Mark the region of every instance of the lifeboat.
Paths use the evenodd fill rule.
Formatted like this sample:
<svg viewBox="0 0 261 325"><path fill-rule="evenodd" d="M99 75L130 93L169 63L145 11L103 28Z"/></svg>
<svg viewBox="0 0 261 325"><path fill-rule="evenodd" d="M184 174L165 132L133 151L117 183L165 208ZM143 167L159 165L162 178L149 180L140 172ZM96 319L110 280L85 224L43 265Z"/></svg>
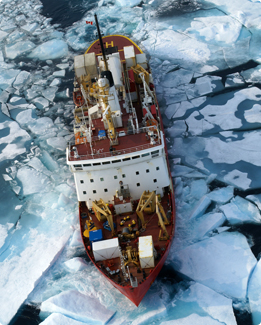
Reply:
<svg viewBox="0 0 261 325"><path fill-rule="evenodd" d="M75 91L73 93L73 98L74 104L78 107L79 107L83 106L85 101L81 91L79 90Z"/></svg>

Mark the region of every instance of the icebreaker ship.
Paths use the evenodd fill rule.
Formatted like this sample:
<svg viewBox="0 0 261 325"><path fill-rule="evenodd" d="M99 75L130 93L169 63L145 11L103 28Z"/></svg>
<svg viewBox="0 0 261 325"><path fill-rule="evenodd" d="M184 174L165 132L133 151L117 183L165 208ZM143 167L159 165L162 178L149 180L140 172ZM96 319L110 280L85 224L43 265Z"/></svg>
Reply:
<svg viewBox="0 0 261 325"><path fill-rule="evenodd" d="M167 257L174 232L175 210L173 186L168 164L163 127L150 70L145 54L133 41L124 36L116 35L101 37L96 16L99 39L92 43L85 53L74 58L75 79L73 96L75 107L74 141L67 148L67 162L74 175L79 205L80 222L82 238L87 254L98 269L111 283L135 304L139 304L160 271Z"/></svg>

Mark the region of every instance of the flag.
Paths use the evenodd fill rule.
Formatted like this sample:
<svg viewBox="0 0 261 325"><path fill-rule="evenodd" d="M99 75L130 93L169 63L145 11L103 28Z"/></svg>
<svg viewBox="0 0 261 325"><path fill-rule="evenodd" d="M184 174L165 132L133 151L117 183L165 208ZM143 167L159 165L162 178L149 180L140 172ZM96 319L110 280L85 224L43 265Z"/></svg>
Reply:
<svg viewBox="0 0 261 325"><path fill-rule="evenodd" d="M93 21L86 21L86 25L87 24L93 25Z"/></svg>

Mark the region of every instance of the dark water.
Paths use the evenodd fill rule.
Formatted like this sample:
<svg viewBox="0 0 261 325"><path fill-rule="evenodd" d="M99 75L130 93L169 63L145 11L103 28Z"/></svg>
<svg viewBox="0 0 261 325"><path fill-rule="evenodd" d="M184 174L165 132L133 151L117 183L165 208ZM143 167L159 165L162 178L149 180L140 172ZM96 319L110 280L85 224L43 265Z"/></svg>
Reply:
<svg viewBox="0 0 261 325"><path fill-rule="evenodd" d="M42 15L48 18L52 18L52 24L59 24L61 28L65 28L71 26L75 22L82 19L87 12L89 10L93 9L96 5L98 1L94 0L57 0L53 1L49 0L41 0L42 4L43 4L43 8L41 12Z"/></svg>
<svg viewBox="0 0 261 325"><path fill-rule="evenodd" d="M18 310L17 314L12 320L9 324L10 325L37 325L41 323L42 321L39 316L40 309L36 306L30 305L24 305Z"/></svg>

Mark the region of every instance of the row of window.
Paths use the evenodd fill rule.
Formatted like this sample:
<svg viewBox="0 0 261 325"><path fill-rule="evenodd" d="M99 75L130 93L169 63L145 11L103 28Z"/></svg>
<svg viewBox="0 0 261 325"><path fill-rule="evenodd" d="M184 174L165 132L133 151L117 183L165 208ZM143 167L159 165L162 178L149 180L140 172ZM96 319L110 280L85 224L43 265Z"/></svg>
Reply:
<svg viewBox="0 0 261 325"><path fill-rule="evenodd" d="M155 150L157 151L153 151L150 153L145 153L141 155L134 156L130 158L131 157L116 160L112 161L105 161L101 163L96 163L90 164L92 163L86 164L82 164L84 165L78 164L73 165L76 170L82 170L83 167L88 167L102 165L107 165L113 163L118 163L132 160L137 159L142 157L142 158L150 155L151 153L152 158L159 156L159 150Z"/></svg>
<svg viewBox="0 0 261 325"><path fill-rule="evenodd" d="M108 189L106 188L105 187L104 192L108 192ZM96 194L97 193L96 190L93 190L93 194ZM157 181L157 179L153 179L153 182L156 183ZM136 183L136 186L139 187L140 185L140 183ZM85 191L83 191L83 194L85 195L88 193Z"/></svg>
<svg viewBox="0 0 261 325"><path fill-rule="evenodd" d="M148 173L151 171L148 169L146 169L146 173ZM136 171L136 175L138 175L141 173L138 171ZM124 174L122 174L122 178L124 178L127 176ZM118 179L118 176L116 175L115 174L114 179ZM90 179L90 182L93 183L94 181L94 179ZM80 183L83 184L84 182L84 180L80 180ZM101 176L100 181L104 181L104 177L103 179ZM158 167L156 167L157 172L160 168Z"/></svg>

